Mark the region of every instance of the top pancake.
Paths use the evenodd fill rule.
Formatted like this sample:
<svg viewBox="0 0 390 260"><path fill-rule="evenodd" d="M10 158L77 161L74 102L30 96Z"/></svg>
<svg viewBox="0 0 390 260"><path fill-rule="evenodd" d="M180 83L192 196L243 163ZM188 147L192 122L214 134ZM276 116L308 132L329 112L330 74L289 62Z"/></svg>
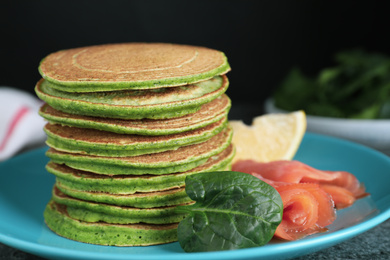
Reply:
<svg viewBox="0 0 390 260"><path fill-rule="evenodd" d="M40 63L39 70L43 78L52 83L52 87L66 92L90 92L133 89L145 89L184 85L206 80L218 75L226 74L230 69L226 56L222 52L202 47L175 44L155 43L124 43L120 44L110 44L69 49L53 53L44 58Z"/></svg>

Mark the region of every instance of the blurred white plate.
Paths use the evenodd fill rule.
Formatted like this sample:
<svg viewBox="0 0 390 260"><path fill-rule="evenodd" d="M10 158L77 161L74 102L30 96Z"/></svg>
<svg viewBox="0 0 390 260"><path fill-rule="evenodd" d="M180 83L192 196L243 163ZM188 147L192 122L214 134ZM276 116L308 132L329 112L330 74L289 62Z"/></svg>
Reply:
<svg viewBox="0 0 390 260"><path fill-rule="evenodd" d="M310 132L333 136L357 142L381 151L390 155L390 120L386 119L347 119L316 116L307 115L307 131ZM289 112L276 107L272 98L268 98L265 103L265 113L287 113Z"/></svg>

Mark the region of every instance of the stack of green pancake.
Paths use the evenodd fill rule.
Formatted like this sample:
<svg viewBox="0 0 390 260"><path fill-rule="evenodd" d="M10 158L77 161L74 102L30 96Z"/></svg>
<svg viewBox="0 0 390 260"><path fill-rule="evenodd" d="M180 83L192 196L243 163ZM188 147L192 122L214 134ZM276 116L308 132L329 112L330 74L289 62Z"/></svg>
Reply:
<svg viewBox="0 0 390 260"><path fill-rule="evenodd" d="M85 47L61 51L51 54L42 60L39 70L43 78L36 85L36 93L45 103L39 112L48 122L44 129L47 134L47 143L50 148L46 154L51 160L45 168L57 177L52 197L44 213L45 221L49 228L59 235L78 241L95 244L125 246L151 245L177 241L177 225L186 216L174 212L176 206L193 203L185 193L184 182L186 176L203 171L216 171L229 169L234 152L231 142L232 131L228 124L227 117L231 104L229 98L224 94L228 86L228 80L225 75L230 69L225 55L221 52L207 48L172 44L128 43Z"/></svg>

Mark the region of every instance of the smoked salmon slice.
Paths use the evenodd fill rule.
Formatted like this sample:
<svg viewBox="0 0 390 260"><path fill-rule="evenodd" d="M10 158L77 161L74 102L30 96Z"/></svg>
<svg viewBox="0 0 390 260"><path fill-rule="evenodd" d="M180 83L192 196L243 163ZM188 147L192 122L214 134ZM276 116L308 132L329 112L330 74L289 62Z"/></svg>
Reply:
<svg viewBox="0 0 390 260"><path fill-rule="evenodd" d="M345 208L350 206L354 203L357 198L355 198L354 194L348 190L342 187L339 187L335 185L326 184L322 184L321 186L320 184L320 188L329 194L330 194L335 205L337 205L337 209L340 209Z"/></svg>
<svg viewBox="0 0 390 260"><path fill-rule="evenodd" d="M347 207L353 204L357 198L367 195L364 187L353 174L343 171L324 171L316 169L298 161L274 161L266 163L262 163L251 160L243 160L233 163L232 170L250 174L266 182L278 191L282 199L284 207L283 212L283 218L275 233L274 237L286 240L296 240L315 233L327 231L326 226L331 225L336 218L336 212L335 208L339 209Z"/></svg>
<svg viewBox="0 0 390 260"><path fill-rule="evenodd" d="M347 203L348 200L343 200L341 203L340 196L350 197L351 193L356 200L369 194L365 192L365 188L353 174L345 171L325 171L316 169L298 161L289 161L285 160L268 162L269 163L262 163L251 160L243 160L241 161L237 161L233 166L233 170L252 174L253 173L260 174L263 178L278 182L295 183L316 183L322 185L331 185L326 187L327 191L334 199L336 208L340 209L352 205L355 200L349 200L351 203ZM335 188L331 188L332 185Z"/></svg>
<svg viewBox="0 0 390 260"><path fill-rule="evenodd" d="M333 202L329 195L321 189L318 184L288 184L274 187L281 196L284 205L283 218L274 235L275 237L287 240L296 240L312 234L327 231L326 226L330 225L336 218L336 212L334 208Z"/></svg>
<svg viewBox="0 0 390 260"><path fill-rule="evenodd" d="M272 181L264 178L259 174L255 173L250 174L264 181L275 188L281 196L283 204L283 217L282 221L277 228L274 237L286 240L296 240L312 234L328 231L327 230L326 226L330 225L336 218L336 213L333 201L330 195L322 189L318 184L310 183L288 183Z"/></svg>

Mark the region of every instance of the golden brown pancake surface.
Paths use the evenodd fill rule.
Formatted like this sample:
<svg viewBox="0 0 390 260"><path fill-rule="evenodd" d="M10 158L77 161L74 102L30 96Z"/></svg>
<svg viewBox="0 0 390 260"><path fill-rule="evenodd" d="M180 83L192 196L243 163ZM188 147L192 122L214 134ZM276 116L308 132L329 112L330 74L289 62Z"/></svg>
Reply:
<svg viewBox="0 0 390 260"><path fill-rule="evenodd" d="M41 61L39 71L44 78L56 84L58 89L69 91L89 92L131 88L136 89L183 85L207 79L217 75L224 74L230 70L226 57L222 52L203 47L174 44L158 43L123 43L119 44L111 44L82 47L60 51L50 54Z"/></svg>

